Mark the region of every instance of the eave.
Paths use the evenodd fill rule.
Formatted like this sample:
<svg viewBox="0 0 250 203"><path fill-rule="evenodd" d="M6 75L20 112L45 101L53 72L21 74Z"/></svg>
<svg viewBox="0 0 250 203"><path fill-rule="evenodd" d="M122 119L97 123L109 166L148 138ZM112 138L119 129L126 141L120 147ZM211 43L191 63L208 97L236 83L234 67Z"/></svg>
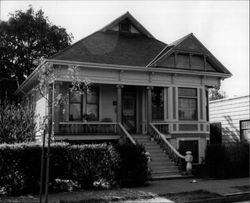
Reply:
<svg viewBox="0 0 250 203"><path fill-rule="evenodd" d="M191 75L210 76L223 78L227 78L232 76L232 74L230 74L214 72L196 71L188 70L177 69L173 67L163 68L144 67L140 66L133 66L121 65L109 64L93 63L83 62L73 61L59 60L49 59L45 61L55 64L60 65L78 65L82 67L94 68L103 69L108 69L128 71L129 70L133 71L146 72L157 72L161 73L180 74Z"/></svg>
<svg viewBox="0 0 250 203"><path fill-rule="evenodd" d="M51 59L45 59L30 75L21 85L16 91L15 94L20 94L24 88L28 85L33 81L34 82L38 77L39 70L42 65L46 63L50 63L58 65L78 65L82 67L98 69L103 69L107 70L108 69L112 70L133 71L142 72L161 73L175 74L188 75L195 75L200 76L217 77L223 79L228 78L232 76L232 74L230 74L214 72L196 71L188 70L177 69L173 67L163 68L144 67L138 66L117 65L113 64L107 64L93 63L74 61L59 60Z"/></svg>
<svg viewBox="0 0 250 203"><path fill-rule="evenodd" d="M23 90L23 89L33 81L37 81L38 75L38 74L40 67L46 63L46 60L45 60L41 62L38 66L26 79L18 88L14 93L14 95L19 95L20 93L24 93Z"/></svg>

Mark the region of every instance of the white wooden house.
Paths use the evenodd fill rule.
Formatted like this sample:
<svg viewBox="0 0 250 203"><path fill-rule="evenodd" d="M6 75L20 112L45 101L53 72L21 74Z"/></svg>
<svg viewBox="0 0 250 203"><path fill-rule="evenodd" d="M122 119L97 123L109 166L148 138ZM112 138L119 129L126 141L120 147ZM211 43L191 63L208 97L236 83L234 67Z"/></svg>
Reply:
<svg viewBox="0 0 250 203"><path fill-rule="evenodd" d="M247 95L243 96L239 96L235 97L227 98L211 101L209 103L210 122L213 123L219 123L221 124L222 138L222 143L227 143L236 142L240 140L245 139L250 141L250 95ZM240 125L242 122L242 128Z"/></svg>
<svg viewBox="0 0 250 203"><path fill-rule="evenodd" d="M54 94L61 93L68 96L67 102L59 109L53 108L54 134L54 140L80 141L99 140L117 140L122 136L127 137L131 142L138 141L145 142L145 138L154 133L160 139L165 139L175 149L183 148L187 149L192 148L196 163L201 163L209 136L208 105L208 89L220 85L220 81L232 75L206 48L192 33L169 44L159 41L133 17L127 12L100 30L79 41L46 60L27 78L17 91L17 93L26 97L32 95L35 111L42 116L47 114L47 105L44 98L40 97L37 92L31 90L37 83L39 69L43 65L52 64L54 68L54 78L51 82ZM68 90L73 79L69 77L71 68L77 65L79 69L79 78L83 80L87 78L93 85L89 94L78 96Z"/></svg>

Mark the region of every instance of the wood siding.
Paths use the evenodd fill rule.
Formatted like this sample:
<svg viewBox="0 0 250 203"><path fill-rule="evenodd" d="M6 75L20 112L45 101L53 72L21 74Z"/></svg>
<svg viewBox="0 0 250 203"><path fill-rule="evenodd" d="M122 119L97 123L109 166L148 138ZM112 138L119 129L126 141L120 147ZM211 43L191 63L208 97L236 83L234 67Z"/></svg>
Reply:
<svg viewBox="0 0 250 203"><path fill-rule="evenodd" d="M225 143L231 142L235 140L235 139L239 139L239 135L240 131L239 126L239 121L241 120L245 120L250 118L250 95L246 96L217 100L215 101L210 101L209 105L210 121L211 123L220 122L221 122L222 126L222 142Z"/></svg>
<svg viewBox="0 0 250 203"><path fill-rule="evenodd" d="M109 118L114 122L116 122L116 111L117 93L117 88L113 85L100 85L100 120L107 118Z"/></svg>
<svg viewBox="0 0 250 203"><path fill-rule="evenodd" d="M47 114L47 100L43 97L41 96L39 92L36 92L36 102L35 109L36 121L37 132L35 136L36 141L42 141L42 137L41 136L43 132L42 131L41 126L44 122L45 117Z"/></svg>

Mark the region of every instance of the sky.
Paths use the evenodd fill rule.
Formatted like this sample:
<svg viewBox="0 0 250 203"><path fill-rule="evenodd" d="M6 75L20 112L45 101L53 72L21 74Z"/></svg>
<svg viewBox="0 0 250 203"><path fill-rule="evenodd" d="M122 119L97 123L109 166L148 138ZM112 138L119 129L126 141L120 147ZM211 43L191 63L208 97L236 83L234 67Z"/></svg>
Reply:
<svg viewBox="0 0 250 203"><path fill-rule="evenodd" d="M192 32L208 49L233 75L231 78L223 80L221 84L221 90L225 92L228 97L240 96L249 94L249 1L152 1L149 0L145 1L82 1L51 1L53 0L41 1L37 0L33 1L14 1L0 0L0 19L6 21L9 17L9 13L13 13L17 10L27 10L29 5L33 6L35 11L41 8L49 19L51 23L66 28L67 32L72 33L74 37L73 43L87 36L100 29L121 15L128 11L157 39L166 43L170 43Z"/></svg>

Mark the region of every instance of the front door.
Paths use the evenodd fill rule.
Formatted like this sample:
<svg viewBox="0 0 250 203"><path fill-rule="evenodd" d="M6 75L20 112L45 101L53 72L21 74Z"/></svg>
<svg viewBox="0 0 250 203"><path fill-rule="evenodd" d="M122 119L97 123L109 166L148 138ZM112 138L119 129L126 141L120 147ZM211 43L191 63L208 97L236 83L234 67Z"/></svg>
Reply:
<svg viewBox="0 0 250 203"><path fill-rule="evenodd" d="M122 122L127 131L131 133L135 133L136 131L136 92L131 90L130 91L126 91L126 88L124 92L123 91L122 104Z"/></svg>

